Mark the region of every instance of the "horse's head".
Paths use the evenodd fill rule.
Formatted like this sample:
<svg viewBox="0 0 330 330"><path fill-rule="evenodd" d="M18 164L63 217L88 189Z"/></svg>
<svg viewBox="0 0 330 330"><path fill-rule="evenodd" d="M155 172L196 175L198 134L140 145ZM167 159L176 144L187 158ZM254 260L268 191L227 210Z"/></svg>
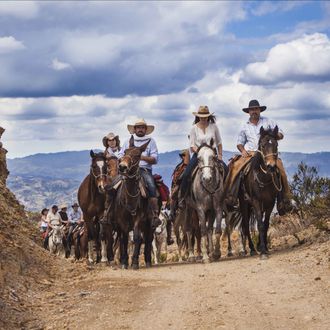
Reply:
<svg viewBox="0 0 330 330"><path fill-rule="evenodd" d="M278 126L275 126L274 130L270 128L266 130L262 127L260 129L260 136L258 149L268 170L273 171L275 170L277 164L278 152Z"/></svg>
<svg viewBox="0 0 330 330"><path fill-rule="evenodd" d="M216 152L214 148L213 147L214 142L212 138L210 144L210 145L204 143L198 148L197 153L198 162L198 166L202 173L201 178L206 184L210 183L214 178L213 171L215 169L216 163Z"/></svg>
<svg viewBox="0 0 330 330"><path fill-rule="evenodd" d="M129 142L129 148L125 150L125 152L124 156L120 159L119 166L119 172L122 174L126 174L131 175L137 172L139 166L140 158L141 160L141 155L146 149L150 141L151 140L148 141L144 144L139 147L135 147L134 144L134 139L132 135Z"/></svg>
<svg viewBox="0 0 330 330"><path fill-rule="evenodd" d="M62 244L63 240L63 233L60 225L54 225L53 228L52 238L53 242L55 245L59 245Z"/></svg>
<svg viewBox="0 0 330 330"><path fill-rule="evenodd" d="M90 173L94 178L96 182L98 189L100 193L104 193L105 192L105 188L107 177L107 165L105 157L103 153L94 153L91 149L90 154L92 161L90 171Z"/></svg>

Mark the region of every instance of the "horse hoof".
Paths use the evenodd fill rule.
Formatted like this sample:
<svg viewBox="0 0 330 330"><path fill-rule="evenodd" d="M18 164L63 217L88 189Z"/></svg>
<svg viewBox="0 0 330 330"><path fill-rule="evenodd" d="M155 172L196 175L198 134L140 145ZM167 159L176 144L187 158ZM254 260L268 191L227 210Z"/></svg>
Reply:
<svg viewBox="0 0 330 330"><path fill-rule="evenodd" d="M199 256L196 257L196 262L201 262L203 259L203 257L199 255Z"/></svg>
<svg viewBox="0 0 330 330"><path fill-rule="evenodd" d="M147 262L146 264L146 268L151 268L152 267L152 263L151 262Z"/></svg>
<svg viewBox="0 0 330 330"><path fill-rule="evenodd" d="M108 261L108 259L106 258L102 258L101 261L101 263L107 263Z"/></svg>
<svg viewBox="0 0 330 330"><path fill-rule="evenodd" d="M126 270L128 269L128 265L125 264L121 266L121 269Z"/></svg>
<svg viewBox="0 0 330 330"><path fill-rule="evenodd" d="M193 263L196 261L195 257L188 257L188 262Z"/></svg>
<svg viewBox="0 0 330 330"><path fill-rule="evenodd" d="M233 257L233 253L231 251L227 253L227 257Z"/></svg>
<svg viewBox="0 0 330 330"><path fill-rule="evenodd" d="M221 256L220 254L213 254L213 258L212 256L213 260L220 260ZM229 253L228 256L230 256Z"/></svg>
<svg viewBox="0 0 330 330"><path fill-rule="evenodd" d="M247 256L247 252L245 251L240 251L238 255L241 257L246 257Z"/></svg>
<svg viewBox="0 0 330 330"><path fill-rule="evenodd" d="M139 265L137 264L132 264L132 269L134 270L138 270L139 269Z"/></svg>
<svg viewBox="0 0 330 330"><path fill-rule="evenodd" d="M250 252L250 256L254 256L257 255L257 252L253 250L251 251Z"/></svg>
<svg viewBox="0 0 330 330"><path fill-rule="evenodd" d="M263 253L263 254L260 255L260 260L267 260L268 259L268 255Z"/></svg>
<svg viewBox="0 0 330 330"><path fill-rule="evenodd" d="M209 257L207 258L203 258L203 263L207 264L211 263L211 259Z"/></svg>

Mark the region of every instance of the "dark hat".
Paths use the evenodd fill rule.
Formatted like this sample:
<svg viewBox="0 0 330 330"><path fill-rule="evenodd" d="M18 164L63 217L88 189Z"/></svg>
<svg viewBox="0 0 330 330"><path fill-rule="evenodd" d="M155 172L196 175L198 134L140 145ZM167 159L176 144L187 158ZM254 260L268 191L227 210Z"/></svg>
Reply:
<svg viewBox="0 0 330 330"><path fill-rule="evenodd" d="M266 110L266 106L260 106L259 102L256 100L252 100L249 102L249 106L247 108L243 108L242 110L247 113L249 113L249 110L255 108L260 108L260 112L262 112Z"/></svg>
<svg viewBox="0 0 330 330"><path fill-rule="evenodd" d="M58 209L58 206L56 205L54 205L50 208L54 209Z"/></svg>
<svg viewBox="0 0 330 330"><path fill-rule="evenodd" d="M42 215L45 211L49 211L49 209L45 208L43 208L41 212Z"/></svg>
<svg viewBox="0 0 330 330"><path fill-rule="evenodd" d="M78 203L76 201L72 206L72 208L75 207L79 207Z"/></svg>

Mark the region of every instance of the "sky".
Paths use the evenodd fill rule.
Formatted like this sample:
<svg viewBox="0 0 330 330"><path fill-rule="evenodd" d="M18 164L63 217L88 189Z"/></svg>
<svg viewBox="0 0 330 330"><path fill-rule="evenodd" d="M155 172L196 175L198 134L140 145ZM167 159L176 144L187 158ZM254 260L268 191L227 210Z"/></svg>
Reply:
<svg viewBox="0 0 330 330"><path fill-rule="evenodd" d="M2 140L10 158L39 153L102 148L102 138L109 132L118 133L122 141L128 138L127 124L132 124L140 118L155 126L154 136L160 152L170 151L187 147L187 138L194 119L192 113L201 105L207 105L216 116L225 150L236 150L237 134L248 117L242 110L252 98L267 106L264 115L276 121L283 131L285 136L279 147L280 151L301 152L329 151L330 128L330 2L300 1L165 2L74 2L0 1L0 125L6 129Z"/></svg>

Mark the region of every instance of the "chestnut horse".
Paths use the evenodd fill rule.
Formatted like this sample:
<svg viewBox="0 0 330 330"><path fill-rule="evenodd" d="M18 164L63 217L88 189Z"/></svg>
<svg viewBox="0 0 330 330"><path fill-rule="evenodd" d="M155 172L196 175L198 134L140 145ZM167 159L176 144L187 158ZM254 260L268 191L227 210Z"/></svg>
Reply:
<svg viewBox="0 0 330 330"><path fill-rule="evenodd" d="M123 269L128 269L128 242L129 232L133 230L134 250L132 260L132 265L133 269L139 269L139 255L142 242L144 241L145 245L144 252L146 267L151 267L151 257L153 233L151 225L151 220L148 216L148 200L142 196L140 185L140 171L139 164L142 152L145 151L150 140L138 148L134 146L134 138L132 136L129 142L129 147L125 152L119 163L119 172L122 176L122 183L117 192L114 203L114 212L120 243L120 262Z"/></svg>
<svg viewBox="0 0 330 330"><path fill-rule="evenodd" d="M107 166L105 157L103 153L94 153L91 149L90 154L92 160L90 168L90 173L85 177L78 190L78 201L83 213L83 217L86 223L88 238L88 259L90 262L94 262L93 253L93 241L95 242L98 260L100 257L99 230L100 231L99 219L103 216L105 204L105 187L107 180ZM111 255L112 248L110 251L109 259L113 260L113 255ZM112 247L112 241L108 244ZM102 246L103 250L106 247Z"/></svg>

